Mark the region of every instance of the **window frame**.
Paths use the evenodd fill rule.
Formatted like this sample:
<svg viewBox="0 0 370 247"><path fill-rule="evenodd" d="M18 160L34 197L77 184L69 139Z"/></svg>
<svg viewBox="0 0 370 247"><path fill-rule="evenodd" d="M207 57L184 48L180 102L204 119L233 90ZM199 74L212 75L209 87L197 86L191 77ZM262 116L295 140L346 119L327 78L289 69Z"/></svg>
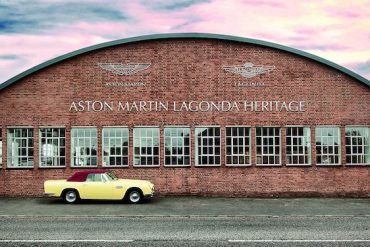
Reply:
<svg viewBox="0 0 370 247"><path fill-rule="evenodd" d="M173 125L169 126L164 126L163 131L163 140L164 144L163 149L164 160L163 160L165 168L166 167L187 167L191 167L192 161L192 149L191 134L191 130L190 126L176 126ZM167 165L166 162L166 133L166 129L175 129L188 129L189 131L189 156L189 164L187 165L184 164L180 165ZM187 156L183 154L183 157ZM185 145L182 146L185 147ZM172 157L172 155L169 156Z"/></svg>
<svg viewBox="0 0 370 247"><path fill-rule="evenodd" d="M256 126L255 129L255 159L256 166L265 167L278 167L282 166L282 127L280 126ZM258 160L257 145L257 128L279 128L279 164L258 164ZM274 138L276 137L275 135ZM261 156L262 158L262 155Z"/></svg>
<svg viewBox="0 0 370 247"><path fill-rule="evenodd" d="M102 167L111 168L118 168L118 167L122 168L129 167L130 159L130 129L127 127L129 126L104 126L101 131L102 133ZM104 159L105 157L109 157L111 155L105 156L104 153L104 147L105 149L104 140L104 129L127 129L127 165L104 165ZM120 156L112 156L114 157L118 157ZM126 157L124 156L120 155L122 156L121 157ZM109 146L110 148L110 143ZM109 140L109 137L108 138ZM122 140L122 137L121 138Z"/></svg>
<svg viewBox="0 0 370 247"><path fill-rule="evenodd" d="M348 157L347 150L347 128L367 128L368 134L367 139L368 137L368 145L366 145L367 146L369 150L369 154L368 155L370 156L370 126L364 125L347 125L349 126L345 126L345 158L346 160L345 165L348 166L370 166L370 157L369 158L369 162L367 163L347 163L347 155ZM350 147L352 151L352 141ZM366 146L364 145L362 145L362 147ZM352 153L348 155L353 155ZM355 146L358 147L358 146L359 145ZM363 154L365 155L367 153ZM348 136L351 137L353 136ZM365 150L363 151L365 152Z"/></svg>
<svg viewBox="0 0 370 247"><path fill-rule="evenodd" d="M306 125L288 125L286 126L285 127L285 160L286 166L290 166L305 167L312 166L313 162L312 155L312 149L313 151L312 144L312 129L310 126ZM307 164L289 164L288 161L288 157L287 150L288 146L287 144L287 140L288 134L287 136L288 131L286 130L289 128L303 128L303 132L305 128L308 128L309 130L310 135L309 136L310 139L309 144L309 154L308 152L310 162Z"/></svg>
<svg viewBox="0 0 370 247"><path fill-rule="evenodd" d="M72 126L70 130L70 152L71 150L70 156L71 160L70 167L73 168L85 168L98 167L99 148L97 147L99 146L98 129L96 126ZM74 165L74 160L73 151L74 145L73 143L74 139L73 134L73 130L77 130L80 129L92 129L96 130L96 165L80 166L78 166ZM89 157L95 157L93 156L89 155L91 156ZM78 136L75 138L79 138ZM86 138L85 135L84 138ZM90 139L91 141L91 136Z"/></svg>
<svg viewBox="0 0 370 247"><path fill-rule="evenodd" d="M7 168L10 169L34 169L35 165L35 130L33 126L11 126L7 127ZM10 130L13 129L27 129L27 143L26 148L28 153L28 142L29 138L31 138L33 146L32 145L33 153L33 157L32 155L33 160L32 162L32 166L10 166L11 162L9 162L10 160L13 161L13 158L9 159L9 157L13 157L11 154L10 156L11 148L9 148L10 143L12 143L13 142L9 141L10 135ZM29 137L29 130L32 130L33 134L32 137ZM27 154L27 161L29 156Z"/></svg>
<svg viewBox="0 0 370 247"><path fill-rule="evenodd" d="M224 130L225 136L224 153L225 151L225 166L230 167L248 167L252 166L252 127L247 125L235 125L231 126L225 126ZM228 164L227 161L227 156L228 158L227 151L227 146L228 148L227 141L228 136L227 133L227 128L249 128L249 144L248 142L249 148L249 161L251 161L247 164ZM243 148L244 150L245 146L243 143ZM230 156L232 157L233 155L231 154ZM235 136L231 136L229 137L233 137ZM240 137L242 136L237 136ZM232 144L231 147L233 146ZM240 156L242 155L237 155ZM245 136L244 137L245 139Z"/></svg>
<svg viewBox="0 0 370 247"><path fill-rule="evenodd" d="M202 125L198 126L195 126L194 129L194 139L195 137L194 144L194 159L195 167L220 167L222 163L222 129L220 125ZM197 141L197 128L219 128L220 134L219 136L220 140L220 147L219 145L220 151L220 155L219 153L220 160L220 164L205 164L207 165L202 164L198 164ZM216 155L212 156L215 157L216 157ZM215 144L214 147L216 147Z"/></svg>
<svg viewBox="0 0 370 247"><path fill-rule="evenodd" d="M315 162L316 166L329 167L338 166L342 166L342 146L341 129L339 125L319 125L315 126ZM318 135L317 134L317 129L319 128L337 128L338 130L339 145L338 146L338 156L339 154L338 161L339 162L338 164L334 163L327 164L323 163L318 163L317 160L318 155L317 150L317 143L316 145L317 140L316 139ZM332 147L334 147L333 145Z"/></svg>
<svg viewBox="0 0 370 247"><path fill-rule="evenodd" d="M132 143L133 150L132 159L133 163L133 167L142 168L148 167L149 168L160 167L161 163L161 141L161 128L158 126L134 126L133 129L132 133L133 137L133 145ZM144 165L138 164L140 165L135 164L135 155L136 157L135 150L135 129L142 129L145 128L151 128L158 129L158 165ZM156 156L152 155L151 157L153 158ZM153 149L156 146L152 146ZM151 156L144 156L146 157L150 157ZM140 148L142 147L140 146L139 146ZM139 155L140 157L142 156L140 155ZM140 137L141 139L141 134ZM153 159L153 161L152 164L154 161Z"/></svg>
<svg viewBox="0 0 370 247"><path fill-rule="evenodd" d="M0 168L2 168L3 164L3 134L2 136L3 130L2 132L2 128L0 125Z"/></svg>
<svg viewBox="0 0 370 247"><path fill-rule="evenodd" d="M39 168L65 168L67 164L67 130L65 126L40 126L39 129ZM65 164L63 165L53 166L47 165L49 166L42 166L41 161L42 155L42 146L41 148L42 142L42 137L41 130L44 129L64 129L65 131L64 142L65 140L65 147L64 145L65 153L64 157L65 159ZM58 143L60 143L60 136L58 136ZM58 156L59 158L63 156ZM57 147L60 149L60 146ZM51 138L54 139L56 138Z"/></svg>

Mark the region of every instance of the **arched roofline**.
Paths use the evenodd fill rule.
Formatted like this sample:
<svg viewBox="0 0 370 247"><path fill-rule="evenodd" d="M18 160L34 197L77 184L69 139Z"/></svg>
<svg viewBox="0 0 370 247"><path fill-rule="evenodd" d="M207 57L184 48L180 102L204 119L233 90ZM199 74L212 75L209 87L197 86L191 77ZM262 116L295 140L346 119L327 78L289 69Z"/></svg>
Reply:
<svg viewBox="0 0 370 247"><path fill-rule="evenodd" d="M369 87L370 87L370 81L356 73L348 69L337 64L315 55L293 48L270 42L254 39L240 37L236 36L202 33L168 33L164 34L157 34L140 36L116 40L95 45L80 49L57 57L40 64L25 71L11 78L0 85L0 90L1 90L34 73L48 67L63 61L77 56L83 54L97 50L124 44L145 41L168 39L208 39L232 41L256 45L276 49L287 52L307 58L320 63L337 70L355 79Z"/></svg>

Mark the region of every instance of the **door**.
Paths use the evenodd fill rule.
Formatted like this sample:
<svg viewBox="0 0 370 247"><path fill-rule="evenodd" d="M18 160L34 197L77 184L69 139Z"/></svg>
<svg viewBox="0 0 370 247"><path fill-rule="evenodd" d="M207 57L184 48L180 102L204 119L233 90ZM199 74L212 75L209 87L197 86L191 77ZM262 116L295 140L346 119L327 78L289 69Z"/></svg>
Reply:
<svg viewBox="0 0 370 247"><path fill-rule="evenodd" d="M112 199L112 195L113 183L104 179L103 174L89 174L86 180L82 186L82 194L80 195L82 199Z"/></svg>

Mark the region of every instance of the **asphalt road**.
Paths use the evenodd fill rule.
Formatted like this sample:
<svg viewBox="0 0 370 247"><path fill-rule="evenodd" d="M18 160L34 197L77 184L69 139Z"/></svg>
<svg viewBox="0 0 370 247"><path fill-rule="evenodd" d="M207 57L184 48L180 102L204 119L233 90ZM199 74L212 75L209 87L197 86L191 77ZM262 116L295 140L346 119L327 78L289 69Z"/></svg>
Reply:
<svg viewBox="0 0 370 247"><path fill-rule="evenodd" d="M162 246L293 246L370 246L370 217L366 216L349 217L343 216L318 217L304 216L291 216L269 217L265 216L227 217L191 217L187 216L181 217L119 217L115 216L107 217L66 217L40 216L36 217L2 216L0 220L0 246Z"/></svg>

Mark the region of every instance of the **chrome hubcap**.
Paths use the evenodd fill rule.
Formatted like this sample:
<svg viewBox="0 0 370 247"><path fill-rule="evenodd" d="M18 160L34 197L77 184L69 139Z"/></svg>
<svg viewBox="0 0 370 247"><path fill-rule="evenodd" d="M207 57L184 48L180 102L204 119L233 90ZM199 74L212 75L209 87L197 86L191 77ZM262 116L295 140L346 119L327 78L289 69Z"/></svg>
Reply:
<svg viewBox="0 0 370 247"><path fill-rule="evenodd" d="M134 202L135 203L139 201L140 199L140 194L136 191L132 191L134 192L131 192L129 197L131 202Z"/></svg>
<svg viewBox="0 0 370 247"><path fill-rule="evenodd" d="M75 201L77 197L76 198L76 193L72 191L68 192L67 191L66 200L69 202L73 202Z"/></svg>

